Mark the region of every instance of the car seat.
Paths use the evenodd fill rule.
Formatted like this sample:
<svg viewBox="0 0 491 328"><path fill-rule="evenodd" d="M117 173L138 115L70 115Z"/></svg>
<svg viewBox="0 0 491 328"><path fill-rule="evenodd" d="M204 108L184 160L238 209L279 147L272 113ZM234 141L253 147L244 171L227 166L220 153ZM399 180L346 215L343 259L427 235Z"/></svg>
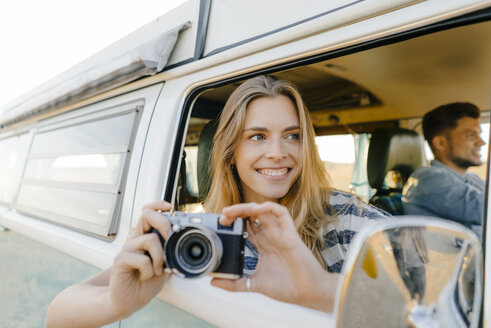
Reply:
<svg viewBox="0 0 491 328"><path fill-rule="evenodd" d="M412 172L425 164L423 138L414 131L401 128L378 128L372 134L368 150L367 169L368 180L371 187L377 190L375 194L370 200L370 203L384 210L393 215L403 215L402 200L401 202L402 189Z"/></svg>
<svg viewBox="0 0 491 328"><path fill-rule="evenodd" d="M199 194L198 199L201 203L205 199L209 191L211 182L211 154L213 146L213 139L217 129L218 125L218 119L214 119L209 122L205 124L201 132L198 143L198 159L197 168L198 188Z"/></svg>

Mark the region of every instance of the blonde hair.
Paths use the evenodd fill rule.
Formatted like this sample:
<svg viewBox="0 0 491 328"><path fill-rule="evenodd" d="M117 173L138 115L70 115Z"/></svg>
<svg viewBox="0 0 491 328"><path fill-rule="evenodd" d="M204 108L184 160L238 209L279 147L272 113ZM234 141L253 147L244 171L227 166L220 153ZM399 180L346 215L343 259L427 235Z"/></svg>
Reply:
<svg viewBox="0 0 491 328"><path fill-rule="evenodd" d="M242 202L241 183L236 170L233 165L235 150L244 128L247 107L253 100L263 97L272 97L280 95L288 97L296 107L300 126L301 154L300 164L302 168L298 176L285 196L280 199L279 203L287 207L294 220L298 232L302 240L311 250L321 264L326 265L323 260L320 251L324 246L319 230L325 221L333 212L329 204L329 197L331 189L329 177L321 160L315 142L315 134L310 116L297 89L290 83L271 76L258 76L244 82L230 95L221 114L215 136L211 158L211 186L204 203L206 211L219 212L225 207Z"/></svg>

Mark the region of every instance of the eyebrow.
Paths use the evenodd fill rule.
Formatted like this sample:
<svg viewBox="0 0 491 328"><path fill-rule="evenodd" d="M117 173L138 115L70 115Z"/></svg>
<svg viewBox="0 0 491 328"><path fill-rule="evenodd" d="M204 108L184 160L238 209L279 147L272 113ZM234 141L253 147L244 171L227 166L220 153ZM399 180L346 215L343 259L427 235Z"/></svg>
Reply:
<svg viewBox="0 0 491 328"><path fill-rule="evenodd" d="M483 131L479 126L478 130L477 128L469 128L465 130L464 129L464 133L477 132L479 133L477 134L481 134Z"/></svg>
<svg viewBox="0 0 491 328"><path fill-rule="evenodd" d="M244 129L244 131L260 131L265 132L269 131L267 128L263 127L252 127ZM299 130L301 128L298 126L290 126L284 129L283 128L283 132L287 132L295 130Z"/></svg>

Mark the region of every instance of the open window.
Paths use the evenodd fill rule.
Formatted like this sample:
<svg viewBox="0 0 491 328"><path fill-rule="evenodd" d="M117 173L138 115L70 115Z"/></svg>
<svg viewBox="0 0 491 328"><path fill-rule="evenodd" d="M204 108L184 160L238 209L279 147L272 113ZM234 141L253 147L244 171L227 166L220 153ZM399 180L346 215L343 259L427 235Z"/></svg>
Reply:
<svg viewBox="0 0 491 328"><path fill-rule="evenodd" d="M337 182L338 177L334 177L334 187L346 190L353 181L362 184L367 182L353 176L354 166L367 163L363 152L354 152L353 137L364 135L368 139L375 130L381 128L401 128L415 130L421 137L420 122L426 112L440 105L457 101L466 101L474 103L481 109L483 120L489 120L489 81L491 46L487 40L491 22L478 22L388 44L334 58L328 57L300 66L293 64L285 70L265 72L290 81L298 86L311 113L320 144L322 138L336 139L341 149L339 155L330 154L325 158L328 169L332 175L338 168L332 169L329 156L336 158L350 158L348 165L339 169L337 174L345 175L344 182ZM181 169L177 197L178 208L193 211L202 211L201 202L206 192L206 185L199 177L207 174L207 158L199 155L203 147L211 147L212 133L200 141L201 136L218 117L229 95L245 78L241 77L229 82L216 83L211 87L199 93L192 108L185 140L185 170Z"/></svg>

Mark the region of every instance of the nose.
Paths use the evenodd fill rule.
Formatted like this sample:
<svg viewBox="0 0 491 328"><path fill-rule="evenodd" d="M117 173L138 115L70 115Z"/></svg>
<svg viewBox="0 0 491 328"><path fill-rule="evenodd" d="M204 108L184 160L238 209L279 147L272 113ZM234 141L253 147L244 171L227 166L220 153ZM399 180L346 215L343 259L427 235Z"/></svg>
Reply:
<svg viewBox="0 0 491 328"><path fill-rule="evenodd" d="M478 143L480 147L486 144L486 143L479 135L478 140L479 138Z"/></svg>
<svg viewBox="0 0 491 328"><path fill-rule="evenodd" d="M280 138L271 138L267 148L266 157L272 159L281 159L287 157L287 151L284 144L283 140Z"/></svg>

